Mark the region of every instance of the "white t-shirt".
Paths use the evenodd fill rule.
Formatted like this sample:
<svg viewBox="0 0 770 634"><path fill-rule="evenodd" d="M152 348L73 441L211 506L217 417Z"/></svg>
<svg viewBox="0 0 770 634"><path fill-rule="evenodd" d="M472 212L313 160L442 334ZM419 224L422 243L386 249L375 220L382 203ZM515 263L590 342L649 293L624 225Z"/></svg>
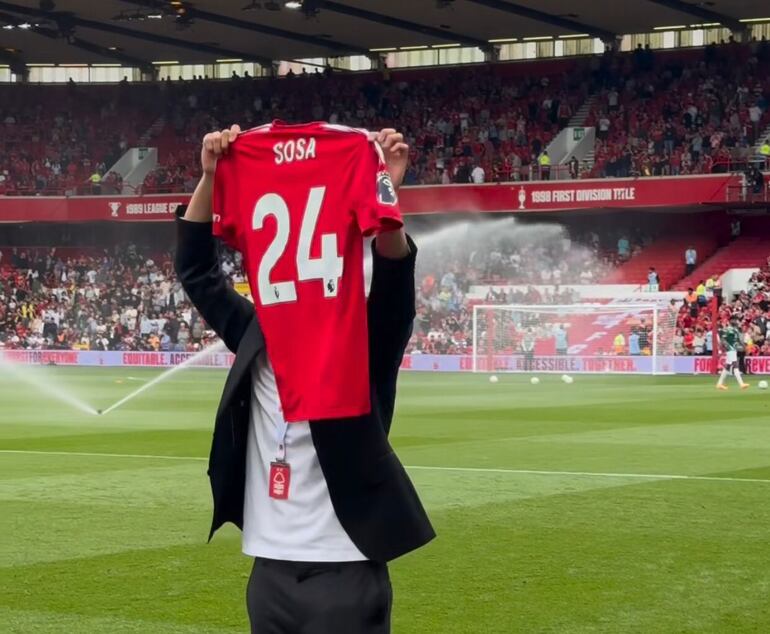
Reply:
<svg viewBox="0 0 770 634"><path fill-rule="evenodd" d="M294 422L286 425L286 460L291 468L288 500L275 500L268 495L268 482L270 465L279 455L279 439L285 423L280 406L274 372L264 351L257 356L252 371L251 415L248 433L242 550L246 555L279 560L314 562L362 561L367 559L353 543L339 522L332 505L327 484L316 453L308 422Z"/></svg>
<svg viewBox="0 0 770 634"><path fill-rule="evenodd" d="M472 182L476 184L480 184L484 183L485 175L484 169L479 166L476 166L471 173Z"/></svg>

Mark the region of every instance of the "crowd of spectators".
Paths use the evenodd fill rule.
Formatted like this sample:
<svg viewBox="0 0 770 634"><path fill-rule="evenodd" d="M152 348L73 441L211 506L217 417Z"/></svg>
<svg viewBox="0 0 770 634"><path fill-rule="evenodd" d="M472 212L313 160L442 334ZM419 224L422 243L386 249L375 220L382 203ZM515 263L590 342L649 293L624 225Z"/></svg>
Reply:
<svg viewBox="0 0 770 634"><path fill-rule="evenodd" d="M540 177L544 169L545 147L591 94L596 98L586 124L597 126L597 152L593 170L585 170L573 160L568 171L574 177L676 174L726 170L727 162L746 159L759 133L770 120L770 46L764 41L707 47L702 54L654 53L650 50L555 61L547 72L520 73L507 64L363 74L309 73L282 79L255 79L247 76L224 80L165 81L134 85L123 82L116 86L14 86L0 89L0 194L88 192L94 172L109 182L107 171L119 156L140 141L159 148L160 165L148 174L141 190L149 192L191 191L198 175L197 148L204 133L238 121L244 129L276 118L294 122L321 120L374 129L396 122L413 148L413 160L406 177L406 185L506 181Z"/></svg>
<svg viewBox="0 0 770 634"><path fill-rule="evenodd" d="M196 350L213 336L189 302L174 275L170 254L159 249L154 252L131 243L103 249L0 249L0 345L6 348L132 350ZM438 241L424 237L417 275L417 320L411 349L438 353L465 352L471 344L472 303L468 296L473 285L492 285L485 303L569 304L579 299L562 285L599 280L612 265L614 255L602 256L595 233L574 240L561 230L537 225L527 228L495 222L451 225ZM223 252L223 269L233 282L244 282L239 254Z"/></svg>
<svg viewBox="0 0 770 634"><path fill-rule="evenodd" d="M164 158L163 163L145 179L146 191L163 191L194 186L194 151L205 132L239 122L244 129L275 119L291 121L323 121L373 129L397 124L411 144L413 160L405 179L405 185L498 181L527 178L543 149L565 124L590 91L590 74L585 63L583 70L550 75L510 77L497 66L478 67L378 75L306 74L283 80L255 80L241 77L225 84L198 79L188 82L164 82L169 108L166 128L157 139Z"/></svg>
<svg viewBox="0 0 770 634"><path fill-rule="evenodd" d="M91 193L95 186L116 189L120 186L118 174L108 174L108 170L127 149L137 144L138 138L158 115L157 109L153 112L152 102L143 103L147 87L130 87L127 83L117 86L54 86L14 85L0 88L0 195Z"/></svg>
<svg viewBox="0 0 770 634"><path fill-rule="evenodd" d="M151 253L131 243L103 250L41 249L0 249L0 349L66 349L195 351L211 342L215 336L189 302L175 277L169 253ZM409 351L416 353L455 354L471 353L473 304L565 305L581 301L580 294L566 286L601 279L614 260L591 243L590 234L580 243L563 234L542 240L533 239L533 235L494 238L482 231L462 239L446 241L449 245L423 249L418 263L416 296L417 314ZM718 281L709 280L690 290L682 301L672 301L667 317L674 337L669 341L659 340L659 349L682 355L710 355L712 350L710 297L720 292ZM770 257L767 266L751 278L748 289L721 305L719 316L720 327L737 316L744 332L744 352L748 355L770 355ZM648 327L634 327L615 346L624 353L643 353L651 340ZM223 252L223 269L234 283L244 282L239 254ZM487 287L486 296L473 295L471 286Z"/></svg>
<svg viewBox="0 0 770 634"><path fill-rule="evenodd" d="M168 254L149 254L132 244L99 251L94 250L62 253L55 249L3 249L0 253L0 347L8 349L45 349L194 351L210 342L214 336L189 302L174 275L173 266ZM226 254L222 266L235 282L244 280L239 273L239 256Z"/></svg>
<svg viewBox="0 0 770 634"><path fill-rule="evenodd" d="M766 265L750 278L747 289L740 292L733 298L725 298L720 304L718 311L717 331L737 319L743 334L743 338L739 352L748 356L757 355L770 356L770 338L768 331L768 322L770 322L770 256ZM713 335L712 310L710 301L713 296L721 297L721 290L718 280L712 279L699 282L697 287L688 289L682 302L672 301L671 311L676 324L673 345L674 353L680 355L711 355L713 350Z"/></svg>
<svg viewBox="0 0 770 634"><path fill-rule="evenodd" d="M416 353L457 354L469 353L472 348L473 303L500 304L562 305L574 303L580 299L577 293L563 285L588 284L601 280L615 263L615 254L601 251L598 235L593 232L574 240L565 232L554 227L504 228L500 222L492 222L487 228L461 227L458 235L441 241L446 245L422 250L418 261L416 299L417 317L409 350ZM471 286L489 287L485 296L475 300L471 298Z"/></svg>
<svg viewBox="0 0 770 634"><path fill-rule="evenodd" d="M755 157L752 147L763 140L759 136L770 121L770 46L765 39L742 45L732 41L721 46L707 46L703 58L686 63L675 59L668 61L662 55L657 62L655 56L640 49L631 57L614 57L604 85L596 96L595 103L586 123L597 127L596 160L591 175L616 177L672 175L736 171L743 170Z"/></svg>

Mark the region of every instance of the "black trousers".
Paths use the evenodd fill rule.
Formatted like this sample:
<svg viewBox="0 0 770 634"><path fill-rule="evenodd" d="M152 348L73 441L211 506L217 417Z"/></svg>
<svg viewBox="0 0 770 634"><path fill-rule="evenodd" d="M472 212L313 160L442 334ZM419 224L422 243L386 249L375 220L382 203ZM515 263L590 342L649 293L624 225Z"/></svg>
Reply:
<svg viewBox="0 0 770 634"><path fill-rule="evenodd" d="M373 562L316 563L294 562L256 558L247 587L247 602L252 634L390 634L390 620L392 601L392 592L387 565Z"/></svg>

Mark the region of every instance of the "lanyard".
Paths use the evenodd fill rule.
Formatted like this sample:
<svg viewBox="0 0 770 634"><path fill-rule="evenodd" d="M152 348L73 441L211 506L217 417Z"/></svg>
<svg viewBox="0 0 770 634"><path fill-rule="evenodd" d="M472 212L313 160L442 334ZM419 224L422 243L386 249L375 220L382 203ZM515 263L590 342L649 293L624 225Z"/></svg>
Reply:
<svg viewBox="0 0 770 634"><path fill-rule="evenodd" d="M286 462L286 437L288 428L288 424L282 416L280 416L280 420L275 421L275 430L277 450L276 461L282 463Z"/></svg>

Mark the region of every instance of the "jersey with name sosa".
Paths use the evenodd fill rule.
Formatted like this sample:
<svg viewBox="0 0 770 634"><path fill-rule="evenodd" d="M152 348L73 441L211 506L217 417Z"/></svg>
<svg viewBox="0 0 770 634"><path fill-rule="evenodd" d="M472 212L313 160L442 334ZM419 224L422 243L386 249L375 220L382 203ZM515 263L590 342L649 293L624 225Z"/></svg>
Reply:
<svg viewBox="0 0 770 634"><path fill-rule="evenodd" d="M217 166L214 188L214 233L243 254L250 288L275 375L285 419L290 422L355 416L370 412L367 326L363 268L363 236L403 225L396 194L379 148L363 130L323 123L292 125L276 122L241 133Z"/></svg>

